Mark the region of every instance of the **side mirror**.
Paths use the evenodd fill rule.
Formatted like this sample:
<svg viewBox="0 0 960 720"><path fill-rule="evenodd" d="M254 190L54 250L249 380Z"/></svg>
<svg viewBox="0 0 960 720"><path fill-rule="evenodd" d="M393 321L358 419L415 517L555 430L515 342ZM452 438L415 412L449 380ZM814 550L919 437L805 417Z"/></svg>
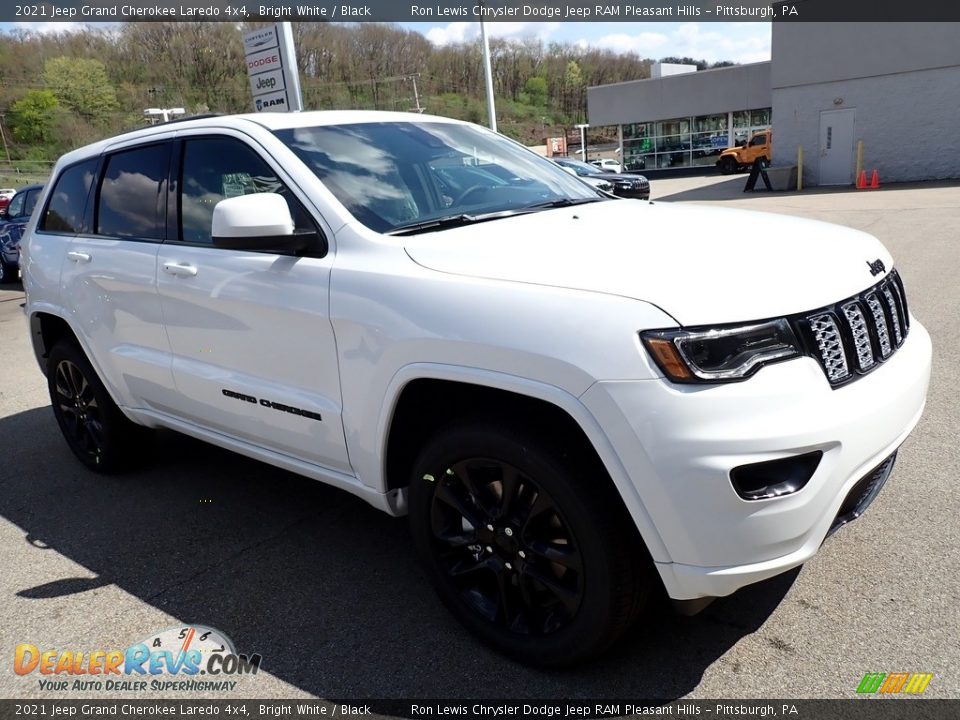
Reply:
<svg viewBox="0 0 960 720"><path fill-rule="evenodd" d="M215 205L212 220L212 243L217 248L251 251L255 252L296 253L308 248L317 238L317 233L294 233L294 224L287 202L281 195L274 193L256 193L224 199Z"/></svg>

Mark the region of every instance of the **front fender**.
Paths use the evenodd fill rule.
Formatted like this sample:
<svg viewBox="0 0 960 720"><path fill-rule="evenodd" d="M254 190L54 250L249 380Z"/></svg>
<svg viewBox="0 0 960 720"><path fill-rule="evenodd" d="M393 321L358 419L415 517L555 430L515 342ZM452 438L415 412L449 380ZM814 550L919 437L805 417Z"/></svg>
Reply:
<svg viewBox="0 0 960 720"><path fill-rule="evenodd" d="M398 369L389 383L377 424L377 458L366 468L364 458L354 458L355 468L368 485L374 480L381 493L387 493L386 459L392 419L403 390L411 381L425 379L465 383L509 392L550 403L564 412L575 422L587 438L604 465L654 560L660 562L668 562L669 558L663 542L613 446L595 418L580 399L559 387L509 374L461 366L433 363L413 363ZM399 515L406 511L405 490L391 492L394 511Z"/></svg>

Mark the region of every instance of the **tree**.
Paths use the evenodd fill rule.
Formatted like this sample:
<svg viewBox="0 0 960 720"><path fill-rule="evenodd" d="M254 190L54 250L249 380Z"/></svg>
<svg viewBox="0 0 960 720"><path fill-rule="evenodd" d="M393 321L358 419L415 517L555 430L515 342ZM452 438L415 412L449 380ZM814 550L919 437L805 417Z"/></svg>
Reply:
<svg viewBox="0 0 960 720"><path fill-rule="evenodd" d="M90 120L101 121L117 108L117 102L115 90L107 75L105 67L99 60L84 58L58 57L45 62L43 77L46 84L62 105L82 116Z"/></svg>
<svg viewBox="0 0 960 720"><path fill-rule="evenodd" d="M56 112L59 105L57 99L51 91L45 90L30 90L10 107L9 122L14 139L19 142L30 145L46 145L52 138L52 131L56 118Z"/></svg>
<svg viewBox="0 0 960 720"><path fill-rule="evenodd" d="M538 76L528 78L524 86L524 91L529 97L530 103L537 106L545 106L547 98L548 86L546 79Z"/></svg>
<svg viewBox="0 0 960 720"><path fill-rule="evenodd" d="M571 60L567 63L564 75L565 97L565 103L564 111L570 115L575 115L579 119L583 117L585 108L583 100L584 90L584 81L582 72L579 63L575 60Z"/></svg>

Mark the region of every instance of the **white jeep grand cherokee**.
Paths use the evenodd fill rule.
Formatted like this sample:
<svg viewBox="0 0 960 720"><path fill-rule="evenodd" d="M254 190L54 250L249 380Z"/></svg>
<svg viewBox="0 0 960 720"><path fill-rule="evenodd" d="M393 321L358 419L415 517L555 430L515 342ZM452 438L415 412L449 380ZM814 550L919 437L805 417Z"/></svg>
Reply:
<svg viewBox="0 0 960 720"><path fill-rule="evenodd" d="M503 137L469 124L430 116L362 112L313 112L203 118L151 127L89 146L62 157L28 230L23 263L30 331L58 423L72 451L92 470L115 471L134 456L151 428L169 428L353 492L384 512L408 515L417 550L444 603L469 629L503 652L539 664L572 663L609 647L660 588L687 609L804 563L832 531L862 513L890 474L896 451L923 412L931 359L930 337L909 314L904 288L887 251L869 234L796 218L610 198ZM718 240L716 226L750 229Z"/></svg>

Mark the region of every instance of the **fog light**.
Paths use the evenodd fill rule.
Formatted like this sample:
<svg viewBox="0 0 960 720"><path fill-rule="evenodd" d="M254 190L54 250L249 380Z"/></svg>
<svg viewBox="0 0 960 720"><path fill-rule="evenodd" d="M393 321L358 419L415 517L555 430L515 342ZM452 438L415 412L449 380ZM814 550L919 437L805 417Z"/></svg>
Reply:
<svg viewBox="0 0 960 720"><path fill-rule="evenodd" d="M738 495L747 500L757 500L783 496L797 492L805 486L816 470L824 453L819 450L801 455L769 461L739 466L730 471L731 482Z"/></svg>

